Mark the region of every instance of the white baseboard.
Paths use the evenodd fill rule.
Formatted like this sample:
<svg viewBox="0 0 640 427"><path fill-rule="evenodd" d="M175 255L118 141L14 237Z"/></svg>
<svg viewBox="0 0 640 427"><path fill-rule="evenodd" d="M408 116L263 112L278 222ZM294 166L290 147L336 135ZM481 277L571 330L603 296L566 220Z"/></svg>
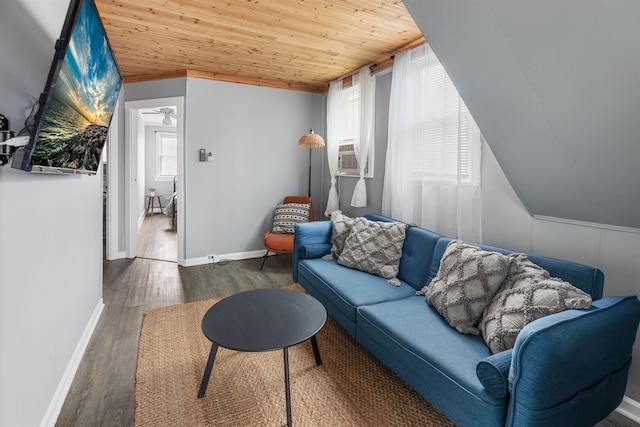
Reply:
<svg viewBox="0 0 640 427"><path fill-rule="evenodd" d="M117 251L114 256L109 257L109 256L106 258L108 262L109 261L120 259L123 259L127 257L126 255L127 255L125 251Z"/></svg>
<svg viewBox="0 0 640 427"><path fill-rule="evenodd" d="M103 299L100 298L83 332L54 394L39 427L53 427L56 422L83 356L99 320L104 307Z"/></svg>
<svg viewBox="0 0 640 427"><path fill-rule="evenodd" d="M264 256L266 250L258 250L256 251L242 252L225 254L221 255L214 255L214 263L218 263L224 261L242 260L246 259L259 258Z"/></svg>
<svg viewBox="0 0 640 427"><path fill-rule="evenodd" d="M212 263L213 263L213 260L208 258L209 257L200 257L196 258L187 258L182 265L186 267L201 265Z"/></svg>
<svg viewBox="0 0 640 427"><path fill-rule="evenodd" d="M187 267L192 266L208 264L213 263L218 263L223 261L242 260L246 259L259 258L264 256L266 250L259 250L255 251L251 251L224 254L220 255L214 255L212 259L206 256L202 257L185 259L183 266Z"/></svg>
<svg viewBox="0 0 640 427"><path fill-rule="evenodd" d="M640 402L634 400L626 396L625 395L622 402L616 410L620 414L632 420L637 423L640 423Z"/></svg>

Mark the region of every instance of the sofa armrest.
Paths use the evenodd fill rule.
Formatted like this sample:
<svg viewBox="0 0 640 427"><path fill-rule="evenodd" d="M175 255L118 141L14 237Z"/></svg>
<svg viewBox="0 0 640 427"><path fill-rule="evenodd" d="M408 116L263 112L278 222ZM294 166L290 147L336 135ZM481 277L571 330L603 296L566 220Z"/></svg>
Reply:
<svg viewBox="0 0 640 427"><path fill-rule="evenodd" d="M330 254L332 245L329 243L318 243L314 244L310 244L302 245L300 249L300 260L305 259L309 259L320 258L328 254Z"/></svg>
<svg viewBox="0 0 640 427"><path fill-rule="evenodd" d="M592 425L604 418L619 405L624 395L633 346L640 319L640 302L635 296L603 298L594 302L589 310L570 310L541 318L525 326L516 339L509 376L511 396L507 417L507 425L529 426L534 425L556 426L577 425Z"/></svg>
<svg viewBox="0 0 640 427"><path fill-rule="evenodd" d="M512 357L512 348L504 351L494 354L483 359L476 365L476 372L479 380L488 393L494 397L499 398L506 398L509 394L509 382L508 380Z"/></svg>
<svg viewBox="0 0 640 427"><path fill-rule="evenodd" d="M304 259L303 255L307 255L303 253L303 247L316 248L315 245L329 244L329 250L331 242L332 225L331 221L312 221L314 222L301 223L295 224L294 237L294 245L292 257L292 262L293 278L294 282L298 283L298 264L301 259Z"/></svg>

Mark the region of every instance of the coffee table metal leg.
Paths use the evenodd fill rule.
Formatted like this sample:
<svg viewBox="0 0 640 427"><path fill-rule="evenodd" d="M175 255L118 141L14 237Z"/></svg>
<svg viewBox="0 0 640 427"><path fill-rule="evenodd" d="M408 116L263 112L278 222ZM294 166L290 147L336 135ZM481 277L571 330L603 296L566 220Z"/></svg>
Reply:
<svg viewBox="0 0 640 427"><path fill-rule="evenodd" d="M284 363L285 385L286 404L287 416L287 426L292 427L292 417L291 402L290 379L289 371L288 352L288 347L283 348L284 356Z"/></svg>
<svg viewBox="0 0 640 427"><path fill-rule="evenodd" d="M315 335L310 338L312 345L317 366L322 364L322 362L319 349L317 342L316 337Z"/></svg>
<svg viewBox="0 0 640 427"><path fill-rule="evenodd" d="M198 399L204 397L210 377L211 372L217 352L218 346L216 343L212 343L212 345L207 363L201 384L198 395Z"/></svg>

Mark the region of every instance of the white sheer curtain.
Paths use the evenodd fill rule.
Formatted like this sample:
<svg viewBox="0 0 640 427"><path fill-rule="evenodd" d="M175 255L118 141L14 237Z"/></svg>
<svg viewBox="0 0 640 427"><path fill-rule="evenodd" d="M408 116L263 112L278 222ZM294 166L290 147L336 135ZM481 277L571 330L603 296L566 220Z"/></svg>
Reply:
<svg viewBox="0 0 640 427"><path fill-rule="evenodd" d="M359 169L360 178L355 186L351 202L351 206L356 207L367 207L367 201L366 185L364 177L370 150L374 145L374 125L375 103L375 79L371 74L369 67L365 66L360 69L358 73L353 76L353 84L359 92L360 108L360 120L356 135L357 140L354 145L354 149Z"/></svg>
<svg viewBox="0 0 640 427"><path fill-rule="evenodd" d="M442 66L428 45L423 45L396 55L393 68L390 102L388 143L383 191L382 213L405 222L414 223L447 236L481 243L480 192L481 134Z"/></svg>
<svg viewBox="0 0 640 427"><path fill-rule="evenodd" d="M338 172L338 163L339 133L341 128L342 94L342 79L330 82L327 100L327 131L326 148L329 171L331 179L331 185L324 215L329 217L332 212L339 209L339 198L336 186L336 176Z"/></svg>

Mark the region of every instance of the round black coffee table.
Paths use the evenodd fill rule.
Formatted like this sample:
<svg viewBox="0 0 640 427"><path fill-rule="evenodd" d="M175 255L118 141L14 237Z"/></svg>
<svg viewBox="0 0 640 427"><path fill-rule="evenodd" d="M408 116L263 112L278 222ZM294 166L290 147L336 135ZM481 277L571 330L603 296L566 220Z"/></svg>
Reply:
<svg viewBox="0 0 640 427"><path fill-rule="evenodd" d="M259 289L239 293L223 299L212 306L205 314L202 321L202 329L205 336L212 342L212 346L198 394L199 399L205 395L217 351L219 346L236 351L259 352L283 349L284 355L285 390L286 395L287 425L292 426L288 348L310 339L317 365L322 363L315 336L326 323L326 311L322 304L314 298L301 292L281 289Z"/></svg>

